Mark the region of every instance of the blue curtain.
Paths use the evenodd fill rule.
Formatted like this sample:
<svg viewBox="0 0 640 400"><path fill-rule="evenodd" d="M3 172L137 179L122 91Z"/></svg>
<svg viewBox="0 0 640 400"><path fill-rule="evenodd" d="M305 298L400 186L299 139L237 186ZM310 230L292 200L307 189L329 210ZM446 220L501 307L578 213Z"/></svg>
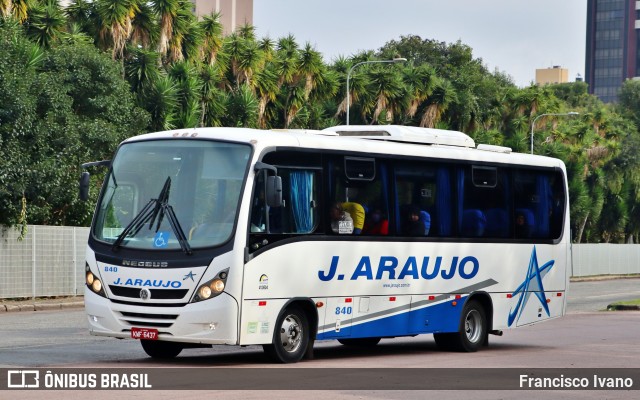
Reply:
<svg viewBox="0 0 640 400"><path fill-rule="evenodd" d="M310 232L313 228L313 222L311 206L313 187L313 176L312 172L306 171L293 171L290 175L291 186L290 195L290 202L295 224L296 233L305 233Z"/></svg>
<svg viewBox="0 0 640 400"><path fill-rule="evenodd" d="M535 235L539 237L545 237L549 236L549 216L552 204L551 191L550 189L548 176L544 175L539 175L536 179L536 192L539 198L539 202L535 206L535 218L536 224L535 231Z"/></svg>
<svg viewBox="0 0 640 400"><path fill-rule="evenodd" d="M440 167L437 169L436 182L436 218L438 229L437 235L442 236L451 236L452 226L452 199L450 175L448 167Z"/></svg>

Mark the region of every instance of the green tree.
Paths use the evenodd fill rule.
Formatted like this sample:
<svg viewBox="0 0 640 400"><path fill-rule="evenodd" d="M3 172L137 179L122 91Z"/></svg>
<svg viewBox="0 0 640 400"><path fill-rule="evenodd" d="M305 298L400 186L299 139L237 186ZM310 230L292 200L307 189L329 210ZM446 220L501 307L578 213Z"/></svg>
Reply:
<svg viewBox="0 0 640 400"><path fill-rule="evenodd" d="M148 116L136 106L128 85L122 80L120 67L91 46L84 44L61 45L44 52L26 39L22 31L9 25L2 25L0 29L0 53L7 56L0 59L0 174L0 224L13 225L18 222L22 209L22 198L26 201L27 222L37 224L87 225L92 211L89 204L77 200L77 180L82 162L109 158L117 144L126 137L140 133L148 123Z"/></svg>

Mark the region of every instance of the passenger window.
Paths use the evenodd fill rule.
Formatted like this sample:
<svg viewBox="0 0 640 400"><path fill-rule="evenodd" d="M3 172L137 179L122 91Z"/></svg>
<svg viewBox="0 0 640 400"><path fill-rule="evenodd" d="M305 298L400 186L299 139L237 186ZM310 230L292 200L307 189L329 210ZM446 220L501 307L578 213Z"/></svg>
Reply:
<svg viewBox="0 0 640 400"><path fill-rule="evenodd" d="M562 187L562 178L560 174L544 172L526 171L516 170L514 174L514 228L516 238L535 238L552 239L559 238L562 231L563 215L565 204L565 197Z"/></svg>
<svg viewBox="0 0 640 400"><path fill-rule="evenodd" d="M313 232L317 224L318 172L314 170L279 167L278 174L282 180L284 206L271 208L266 205L264 197L265 189L265 180L264 173L261 173L257 180L252 203L251 220L250 230L254 233L305 234Z"/></svg>
<svg viewBox="0 0 640 400"><path fill-rule="evenodd" d="M426 163L414 163L408 162L397 166L395 172L395 204L396 224L397 232L403 236L449 236L451 232L451 218L452 212L450 174L449 167L445 166L438 166Z"/></svg>
<svg viewBox="0 0 640 400"><path fill-rule="evenodd" d="M351 233L355 235L369 235L376 236L389 234L389 221L388 182L388 173L385 165L372 158L366 158L344 157L343 161L339 156L330 161L331 176L330 181L334 183L331 188L328 217L330 227L328 232L341 233ZM337 230L338 218L352 221L353 228L351 232ZM338 205L344 216L337 216L333 210Z"/></svg>
<svg viewBox="0 0 640 400"><path fill-rule="evenodd" d="M458 170L458 200L459 232L462 237L506 238L510 236L509 199L507 188L507 174L500 168L485 166L471 166Z"/></svg>

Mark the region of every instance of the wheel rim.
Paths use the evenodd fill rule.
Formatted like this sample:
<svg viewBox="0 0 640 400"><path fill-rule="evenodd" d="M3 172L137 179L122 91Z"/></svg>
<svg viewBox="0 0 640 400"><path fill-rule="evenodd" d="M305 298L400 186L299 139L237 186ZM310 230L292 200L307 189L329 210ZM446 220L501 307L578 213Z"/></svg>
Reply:
<svg viewBox="0 0 640 400"><path fill-rule="evenodd" d="M482 321L481 316L478 310L472 310L467 313L465 320L465 333L468 340L472 343L478 342L482 334Z"/></svg>
<svg viewBox="0 0 640 400"><path fill-rule="evenodd" d="M300 347L302 340L303 332L301 320L298 316L291 314L284 318L280 331L280 338L284 351L291 353L296 352Z"/></svg>

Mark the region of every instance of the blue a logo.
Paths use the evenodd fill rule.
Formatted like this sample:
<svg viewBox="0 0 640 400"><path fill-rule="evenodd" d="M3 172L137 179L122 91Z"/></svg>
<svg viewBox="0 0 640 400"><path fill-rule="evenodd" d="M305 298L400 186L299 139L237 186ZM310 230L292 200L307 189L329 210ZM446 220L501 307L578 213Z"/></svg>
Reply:
<svg viewBox="0 0 640 400"><path fill-rule="evenodd" d="M163 248L167 247L169 239L170 233L165 231L158 231L154 238L154 247L159 248Z"/></svg>
<svg viewBox="0 0 640 400"><path fill-rule="evenodd" d="M543 278L553 266L555 261L553 260L546 262L541 268L538 263L535 245L532 251L527 274L525 279L512 294L514 296L520 294L515 309L509 312L508 321L508 326L510 326L519 319L532 293L538 298L543 307L549 317L550 313L546 300L546 295L542 281Z"/></svg>

